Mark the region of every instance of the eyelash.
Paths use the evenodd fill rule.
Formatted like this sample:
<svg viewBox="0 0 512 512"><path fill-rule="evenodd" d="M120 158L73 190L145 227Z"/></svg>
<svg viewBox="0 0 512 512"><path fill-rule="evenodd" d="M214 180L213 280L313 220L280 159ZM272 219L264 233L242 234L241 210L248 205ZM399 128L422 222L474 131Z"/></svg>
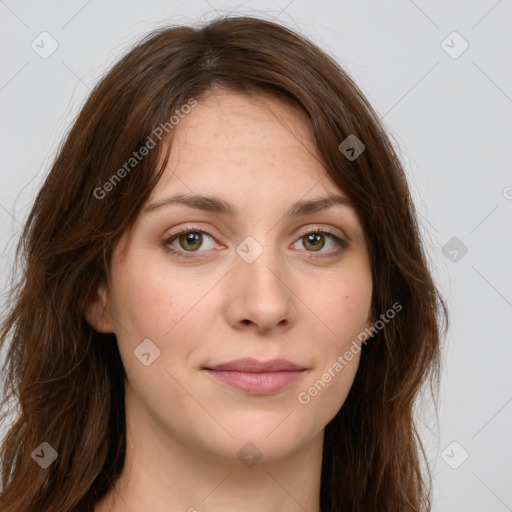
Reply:
<svg viewBox="0 0 512 512"><path fill-rule="evenodd" d="M192 251L194 252L178 250L170 245L173 241L177 239L180 235L193 232L205 234L214 239L214 237L208 232L190 226L186 226L168 237L162 243L165 249L179 258L184 259L198 258L195 254L197 252L205 252L203 251ZM346 249L348 245L346 241L328 230L313 229L305 232L300 235L297 241L308 235L317 234L321 234L326 235L332 239L336 244L337 248L327 253L319 253L317 254L313 251L308 251L314 259L317 259L336 256Z"/></svg>

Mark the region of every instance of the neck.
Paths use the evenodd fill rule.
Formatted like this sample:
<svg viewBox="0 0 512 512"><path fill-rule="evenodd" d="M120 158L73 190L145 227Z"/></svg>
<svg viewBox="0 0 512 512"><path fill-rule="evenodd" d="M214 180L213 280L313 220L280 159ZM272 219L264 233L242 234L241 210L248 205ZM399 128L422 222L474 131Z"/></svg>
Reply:
<svg viewBox="0 0 512 512"><path fill-rule="evenodd" d="M233 455L226 453L222 456L197 446L185 444L157 424L143 408L131 402L127 394L126 409L127 441L124 467L119 479L106 497L96 505L95 512L200 512L238 512L242 510L254 512L267 512L274 509L283 512L320 512L320 485L323 439L323 430L309 443L284 457L263 457L255 462L257 449L244 448L246 441L240 441L240 450Z"/></svg>

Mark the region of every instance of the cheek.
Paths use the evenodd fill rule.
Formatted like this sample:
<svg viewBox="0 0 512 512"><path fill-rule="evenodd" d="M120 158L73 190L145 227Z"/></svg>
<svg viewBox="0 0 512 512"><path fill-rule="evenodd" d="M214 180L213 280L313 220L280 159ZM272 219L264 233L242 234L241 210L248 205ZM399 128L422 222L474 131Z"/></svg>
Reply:
<svg viewBox="0 0 512 512"><path fill-rule="evenodd" d="M115 315L122 327L135 335L147 336L151 335L156 336L172 327L177 301L176 293L172 288L163 286L162 280L157 280L147 273L142 274L132 273L128 269L123 274L123 281L117 288L116 299L114 305Z"/></svg>
<svg viewBox="0 0 512 512"><path fill-rule="evenodd" d="M179 320L186 315L197 301L196 296L200 294L200 290L178 273L170 274L169 268L159 264L148 265L149 258L141 254L133 257L117 267L113 277L113 287L116 291L113 303L115 315L122 327L134 335L161 338L178 324Z"/></svg>
<svg viewBox="0 0 512 512"><path fill-rule="evenodd" d="M204 332L201 332L201 326L209 324L202 318L209 314L211 296L205 297L209 288L207 280L196 282L179 273L170 274L168 268L155 265L150 267L134 258L121 265L117 266L112 276L113 287L116 291L112 301L112 309L115 320L118 345L127 373L133 370L140 371L140 362L134 357L134 352L144 340L149 339L160 352L157 359L151 364L151 368L162 366L180 374L183 362L204 343Z"/></svg>
<svg viewBox="0 0 512 512"><path fill-rule="evenodd" d="M354 272L353 275L332 280L327 287L327 292L317 294L310 302L311 307L329 330L329 338L335 339L339 348L350 338L360 333L366 326L371 309L372 289L371 275L364 273Z"/></svg>
<svg viewBox="0 0 512 512"><path fill-rule="evenodd" d="M312 295L309 305L312 311L314 307L322 323L319 328L328 334L320 336L321 343L316 346L322 348L316 352L317 364L314 371L307 382L308 387L303 389L302 402L299 397L299 403L313 405L305 409L318 415L327 423L338 412L350 390L358 368L361 350L361 335L366 327L371 310L372 288L371 274L367 266L354 264L343 271L343 275L338 275L329 280L327 287L328 293Z"/></svg>

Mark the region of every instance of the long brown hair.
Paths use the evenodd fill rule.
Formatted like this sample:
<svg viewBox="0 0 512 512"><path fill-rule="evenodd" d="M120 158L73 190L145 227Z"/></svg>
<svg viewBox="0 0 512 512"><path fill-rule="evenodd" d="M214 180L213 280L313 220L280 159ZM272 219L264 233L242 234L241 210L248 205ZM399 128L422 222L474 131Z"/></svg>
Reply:
<svg viewBox="0 0 512 512"><path fill-rule="evenodd" d="M354 203L364 228L369 250L374 288L371 306L376 319L398 301L403 310L364 346L356 378L344 405L325 430L320 499L322 511L402 512L430 510L430 480L421 469L423 453L412 409L426 382L435 395L438 389L441 339L448 320L446 306L431 277L403 168L381 122L357 86L336 61L303 37L275 23L252 17L221 17L200 28L179 26L157 29L135 45L99 82L79 113L61 147L28 216L16 254L23 267L12 293L0 334L0 346L6 349L2 406L15 405L4 414L16 413L2 444L0 509L4 512L86 511L112 488L123 467L125 448L124 388L125 374L114 335L95 332L84 319L84 309L100 284L108 280L110 259L115 242L133 223L165 167L170 146L160 144L128 170L126 163L166 123L165 135L173 133L168 120L193 98L197 101L214 86L248 94L268 93L295 101L309 117L325 170ZM364 152L352 160L338 147L351 133L364 143ZM58 453L55 461L47 469L36 464L37 450L48 450L46 442Z"/></svg>

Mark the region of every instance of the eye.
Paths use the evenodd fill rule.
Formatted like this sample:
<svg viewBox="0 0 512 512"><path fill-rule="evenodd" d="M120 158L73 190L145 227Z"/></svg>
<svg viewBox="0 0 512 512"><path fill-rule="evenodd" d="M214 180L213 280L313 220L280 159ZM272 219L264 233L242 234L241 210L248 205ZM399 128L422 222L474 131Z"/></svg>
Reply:
<svg viewBox="0 0 512 512"><path fill-rule="evenodd" d="M185 258L194 256L185 253L198 252L205 252L198 250L202 247L207 250L216 246L215 242L211 235L201 230L186 227L167 238L163 243L166 247L169 250L178 256ZM204 242L209 239L210 243L205 247L203 247Z"/></svg>
<svg viewBox="0 0 512 512"><path fill-rule="evenodd" d="M301 243L303 247L307 252L320 253L322 258L326 252L325 256L336 255L346 248L347 244L343 239L336 235L327 231L317 230L313 230L302 234L301 238L296 243ZM328 250L323 250L326 246Z"/></svg>
<svg viewBox="0 0 512 512"><path fill-rule="evenodd" d="M214 248L217 244L210 234L202 230L189 226L185 226L184 228L172 234L163 241L164 248L179 258L193 258L197 256L195 253L199 253L207 251ZM345 241L335 234L325 230L316 229L304 232L294 245L300 243L305 251L309 253L311 257L316 258L330 257L335 256L342 252L349 245Z"/></svg>

